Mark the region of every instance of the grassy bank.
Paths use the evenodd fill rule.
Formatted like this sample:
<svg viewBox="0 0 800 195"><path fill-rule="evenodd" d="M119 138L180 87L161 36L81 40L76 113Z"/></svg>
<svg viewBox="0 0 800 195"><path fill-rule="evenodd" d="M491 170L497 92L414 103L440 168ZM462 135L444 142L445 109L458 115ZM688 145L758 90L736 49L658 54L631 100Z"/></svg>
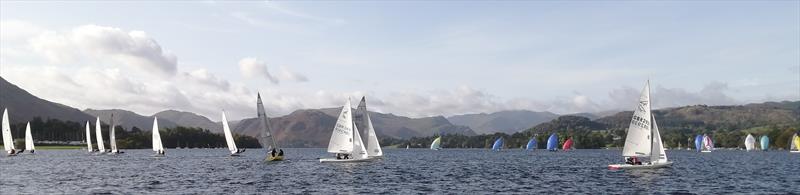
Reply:
<svg viewBox="0 0 800 195"><path fill-rule="evenodd" d="M47 146L35 146L36 150L64 150L77 149L81 149L85 147L83 146L65 145L49 145ZM0 145L0 149L1 148L4 146Z"/></svg>

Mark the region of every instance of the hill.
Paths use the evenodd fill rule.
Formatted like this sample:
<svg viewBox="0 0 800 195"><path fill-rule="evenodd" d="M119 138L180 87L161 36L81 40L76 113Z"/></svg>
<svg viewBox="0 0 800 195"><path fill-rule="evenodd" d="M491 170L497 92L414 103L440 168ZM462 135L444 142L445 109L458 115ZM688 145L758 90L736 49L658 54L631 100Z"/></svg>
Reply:
<svg viewBox="0 0 800 195"><path fill-rule="evenodd" d="M489 114L484 113L476 114L457 115L446 118L453 124L467 126L474 130L478 134L490 134L498 132L505 133L514 133L554 119L559 116L549 112L536 112L524 110L513 110L511 111L502 111Z"/></svg>

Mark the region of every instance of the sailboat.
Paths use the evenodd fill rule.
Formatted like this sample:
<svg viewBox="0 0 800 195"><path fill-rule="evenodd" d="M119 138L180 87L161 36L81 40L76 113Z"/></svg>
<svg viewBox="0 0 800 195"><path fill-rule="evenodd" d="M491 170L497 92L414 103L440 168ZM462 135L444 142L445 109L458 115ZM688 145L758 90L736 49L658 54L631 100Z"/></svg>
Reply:
<svg viewBox="0 0 800 195"><path fill-rule="evenodd" d="M793 139L789 142L790 144L790 145L789 149L790 153L800 153L800 138L796 132L792 137L791 139Z"/></svg>
<svg viewBox="0 0 800 195"><path fill-rule="evenodd" d="M536 137L532 137L527 144L526 149L527 150L535 150L537 146L537 142L535 138Z"/></svg>
<svg viewBox="0 0 800 195"><path fill-rule="evenodd" d="M410 147L411 146L407 145L406 149L409 149Z"/></svg>
<svg viewBox="0 0 800 195"><path fill-rule="evenodd" d="M572 138L570 138L565 141L565 142L562 146L562 150L567 151L574 149L573 146L573 142Z"/></svg>
<svg viewBox="0 0 800 195"><path fill-rule="evenodd" d="M363 96L357 108L359 115L362 120L362 124L366 130L366 138L367 136L366 144L366 148L367 154L369 158L381 158L383 155L382 150L378 141L376 133L368 112L366 106L365 96L364 98Z"/></svg>
<svg viewBox="0 0 800 195"><path fill-rule="evenodd" d="M437 137L431 144L430 149L435 150L440 150L442 149L441 144L441 137Z"/></svg>
<svg viewBox="0 0 800 195"><path fill-rule="evenodd" d="M96 129L95 129L97 141L97 147L99 152L102 153L107 152L104 146L103 138L102 134L101 130L102 131L100 122L99 117L97 117L96 122Z"/></svg>
<svg viewBox="0 0 800 195"><path fill-rule="evenodd" d="M35 148L31 132L30 122L28 122L26 126L25 141L25 151L30 151L28 152L33 153L35 152Z"/></svg>
<svg viewBox="0 0 800 195"><path fill-rule="evenodd" d="M703 135L697 135L695 138L695 147L697 152L700 152L702 150L703 146Z"/></svg>
<svg viewBox="0 0 800 195"><path fill-rule="evenodd" d="M225 114L223 110L222 115L222 120L223 130L227 145L231 156L238 156L238 154L244 152L244 150L239 150L236 145L232 134Z"/></svg>
<svg viewBox="0 0 800 195"><path fill-rule="evenodd" d="M556 134L557 133L552 133L548 139L547 146L547 150L550 151L556 151L557 149L558 142L558 138Z"/></svg>
<svg viewBox="0 0 800 195"><path fill-rule="evenodd" d="M8 156L15 156L17 153L14 144L11 132L10 127L8 116L7 109L4 109L3 115L2 118L2 129L3 141L4 149L7 153Z"/></svg>
<svg viewBox="0 0 800 195"><path fill-rule="evenodd" d="M630 169L651 168L656 168L669 166L673 163L668 161L661 139L657 124L655 118L651 112L650 86L648 81L641 94L637 105L633 114L631 122L628 129L622 155L626 159L626 164L615 164L609 165L609 168L626 168ZM649 158L649 162L643 163L639 160L645 158Z"/></svg>
<svg viewBox="0 0 800 195"><path fill-rule="evenodd" d="M501 137L497 139L496 140L493 145L492 148L492 150L498 151L502 149L504 146L504 141L502 137Z"/></svg>
<svg viewBox="0 0 800 195"><path fill-rule="evenodd" d="M755 139L752 135L753 134L748 134L745 140L745 147L747 151L751 151L755 149L755 144L756 140Z"/></svg>
<svg viewBox="0 0 800 195"><path fill-rule="evenodd" d="M260 92L257 95L257 112L258 118L261 123L263 129L262 130L260 138L262 139L258 140L261 142L262 146L267 146L266 142L270 141L269 142L269 148L266 160L271 161L280 161L284 159L284 151L278 147L276 142L272 134L271 127L270 123L265 111L262 101L260 97Z"/></svg>
<svg viewBox="0 0 800 195"><path fill-rule="evenodd" d="M359 162L372 160L368 156L357 127L354 123L350 100L348 99L341 112L333 129L327 152L336 154L337 158L330 159L326 158L320 159L321 163L330 162Z"/></svg>
<svg viewBox="0 0 800 195"><path fill-rule="evenodd" d="M709 135L704 134L702 140L703 140L702 142L703 146L701 152L710 152L714 150L714 146L713 141Z"/></svg>
<svg viewBox="0 0 800 195"><path fill-rule="evenodd" d="M155 156L164 156L165 154L165 150L162 144L162 143L158 127L158 124L157 117L154 117L153 127L151 132L152 136L152 150L156 152Z"/></svg>
<svg viewBox="0 0 800 195"><path fill-rule="evenodd" d="M86 128L86 137L87 149L89 153L96 151L93 148L91 138L91 134L90 123L91 122L87 121L85 126Z"/></svg>
<svg viewBox="0 0 800 195"><path fill-rule="evenodd" d="M763 135L760 140L761 150L766 151L768 150L769 146L769 137L767 135Z"/></svg>
<svg viewBox="0 0 800 195"><path fill-rule="evenodd" d="M110 154L117 154L122 153L122 152L118 150L116 142L115 133L115 128L116 124L114 120L113 119L113 114L111 114L111 119L110 117L111 122L110 133L110 144L111 150Z"/></svg>

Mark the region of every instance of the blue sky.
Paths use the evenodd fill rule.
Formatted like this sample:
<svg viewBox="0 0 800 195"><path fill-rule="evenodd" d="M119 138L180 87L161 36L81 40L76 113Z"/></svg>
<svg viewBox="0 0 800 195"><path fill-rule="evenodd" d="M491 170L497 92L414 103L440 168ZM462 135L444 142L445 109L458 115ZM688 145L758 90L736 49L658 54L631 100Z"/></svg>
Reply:
<svg viewBox="0 0 800 195"><path fill-rule="evenodd" d="M283 115L297 109L341 106L345 98L366 95L372 110L410 116L449 115L515 109L568 113L631 109L646 79L652 80L655 107L668 107L692 104L731 104L783 100L800 100L800 2L796 1L655 1L551 2L409 1L387 2L350 1L314 2L255 1L241 2L4 2L0 3L3 39L0 48L0 75L40 97L84 109L122 108L148 115L168 108L196 112L218 121L219 110L225 109L234 118L253 117L255 91L262 92L271 115Z"/></svg>

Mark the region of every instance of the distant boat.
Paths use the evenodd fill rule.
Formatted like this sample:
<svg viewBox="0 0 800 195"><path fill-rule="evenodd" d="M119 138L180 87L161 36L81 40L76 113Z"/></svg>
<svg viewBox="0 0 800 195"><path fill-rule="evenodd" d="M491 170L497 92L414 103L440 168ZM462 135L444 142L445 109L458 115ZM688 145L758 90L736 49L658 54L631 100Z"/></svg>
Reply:
<svg viewBox="0 0 800 195"><path fill-rule="evenodd" d="M156 152L156 156L164 156L165 154L165 150L162 143L158 127L158 124L157 117L154 117L153 127L151 132L152 136L152 150Z"/></svg>
<svg viewBox="0 0 800 195"><path fill-rule="evenodd" d="M25 151L30 151L28 152L33 153L35 152L35 148L34 143L31 132L30 122L28 122L26 126L25 141Z"/></svg>
<svg viewBox="0 0 800 195"><path fill-rule="evenodd" d="M492 150L498 151L502 149L504 146L504 141L502 137L501 137L497 139L496 140L493 145L492 148Z"/></svg>
<svg viewBox="0 0 800 195"><path fill-rule="evenodd" d="M701 151L702 152L710 152L714 150L714 146L713 141L710 136L709 136L705 134L703 136L703 147Z"/></svg>
<svg viewBox="0 0 800 195"><path fill-rule="evenodd" d="M100 122L99 117L97 117L96 122L96 128L95 128L97 144L98 151L101 153L107 152L104 146L104 145L101 126Z"/></svg>
<svg viewBox="0 0 800 195"><path fill-rule="evenodd" d="M570 139L566 140L562 147L562 150L566 151L574 149L573 146L573 142L572 138L568 138Z"/></svg>
<svg viewBox="0 0 800 195"><path fill-rule="evenodd" d="M622 155L625 158L626 164L617 164L609 165L609 168L628 168L632 169L645 168L657 168L670 166L673 163L668 161L662 142L656 121L651 111L650 87L648 81L643 90L638 101L638 104L633 114L631 122L628 129ZM648 158L650 162L645 163L640 160L644 158Z"/></svg>
<svg viewBox="0 0 800 195"><path fill-rule="evenodd" d="M547 150L552 151L556 151L557 149L558 142L558 138L556 134L557 133L552 133L550 137L548 139L547 146Z"/></svg>
<svg viewBox="0 0 800 195"><path fill-rule="evenodd" d="M437 137L431 144L430 149L435 150L440 150L442 149L441 144L441 137Z"/></svg>
<svg viewBox="0 0 800 195"><path fill-rule="evenodd" d="M4 109L3 115L2 118L2 129L3 141L4 149L7 153L8 156L15 156L17 153L14 144L10 127L7 109Z"/></svg>
<svg viewBox="0 0 800 195"><path fill-rule="evenodd" d="M769 139L767 135L763 135L760 140L761 150L763 151L767 151L769 147Z"/></svg>
<svg viewBox="0 0 800 195"><path fill-rule="evenodd" d="M110 137L110 141L111 153L109 154L118 154L123 152L119 151L116 143L115 132L115 128L116 124L113 118L113 114L112 113L110 118L111 122L111 126L109 131Z"/></svg>
<svg viewBox="0 0 800 195"><path fill-rule="evenodd" d="M271 126L269 122L269 118L267 116L264 108L263 103L260 97L260 93L257 93L257 115L260 122L261 122L262 128L260 139L262 146L269 146L267 155L266 160L269 161L282 161L284 158L284 151L278 147L277 143L272 135Z"/></svg>
<svg viewBox="0 0 800 195"><path fill-rule="evenodd" d="M369 161L370 159L367 154L366 149L361 138L359 131L353 120L353 116L350 99L348 99L341 112L333 129L327 152L336 154L336 158L324 158L319 161L323 163L328 162L354 162Z"/></svg>
<svg viewBox="0 0 800 195"><path fill-rule="evenodd" d="M381 148L373 125L366 107L365 97L362 98L357 108L358 113L360 113L362 117L363 123L361 124L365 125L366 131L366 145L367 153L368 157L373 158L379 158L383 156L382 150Z"/></svg>
<svg viewBox="0 0 800 195"><path fill-rule="evenodd" d="M531 138L527 144L526 149L527 150L535 150L537 146L537 143L535 137L533 138Z"/></svg>
<svg viewBox="0 0 800 195"><path fill-rule="evenodd" d="M408 148L411 146L407 145L406 149L410 149Z"/></svg>
<svg viewBox="0 0 800 195"><path fill-rule="evenodd" d="M223 130L226 141L226 143L231 154L229 155L234 156L238 156L238 154L244 152L244 150L239 150L236 145L231 131L225 114L223 110L222 115L222 120Z"/></svg>
<svg viewBox="0 0 800 195"><path fill-rule="evenodd" d="M745 147L747 151L751 151L755 149L755 144L756 140L755 139L752 135L753 134L748 134L745 140Z"/></svg>
<svg viewBox="0 0 800 195"><path fill-rule="evenodd" d="M89 153L96 151L93 148L91 138L91 134L90 123L91 122L87 121L85 126L86 128L86 137L87 149Z"/></svg>
<svg viewBox="0 0 800 195"><path fill-rule="evenodd" d="M792 141L790 143L789 141L790 145L789 149L790 153L800 153L800 138L796 132L792 137Z"/></svg>
<svg viewBox="0 0 800 195"><path fill-rule="evenodd" d="M698 152L702 151L703 145L703 135L697 135L695 138L695 147L697 152Z"/></svg>

